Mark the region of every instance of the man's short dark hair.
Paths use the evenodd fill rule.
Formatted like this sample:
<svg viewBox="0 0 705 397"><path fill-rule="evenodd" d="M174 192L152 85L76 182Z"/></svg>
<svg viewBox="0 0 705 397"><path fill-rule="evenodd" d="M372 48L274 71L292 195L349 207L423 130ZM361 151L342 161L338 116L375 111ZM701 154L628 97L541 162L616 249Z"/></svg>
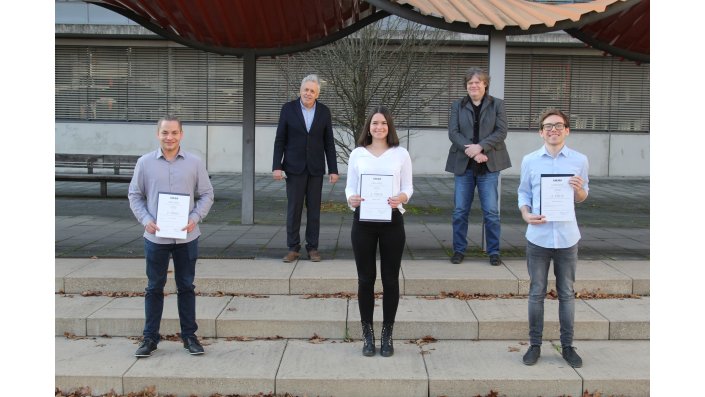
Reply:
<svg viewBox="0 0 705 397"><path fill-rule="evenodd" d="M550 108L543 112L540 117L539 122L539 128L542 128L543 124L543 121L550 116L554 115L558 116L562 118L565 125L565 127L570 128L570 121L568 116L560 110L555 108Z"/></svg>
<svg viewBox="0 0 705 397"><path fill-rule="evenodd" d="M166 121L174 121L178 122L180 132L182 129L182 124L181 120L177 117L172 115L166 115L159 119L159 120L157 124L158 131L161 127L161 124Z"/></svg>

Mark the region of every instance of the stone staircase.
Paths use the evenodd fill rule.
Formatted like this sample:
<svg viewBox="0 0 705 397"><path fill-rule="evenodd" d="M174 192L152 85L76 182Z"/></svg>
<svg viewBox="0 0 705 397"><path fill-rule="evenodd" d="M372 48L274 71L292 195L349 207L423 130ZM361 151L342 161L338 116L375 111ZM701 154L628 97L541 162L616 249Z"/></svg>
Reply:
<svg viewBox="0 0 705 397"><path fill-rule="evenodd" d="M112 391L125 394L153 386L161 395L199 396L272 393L302 396L484 396L494 391L507 396L581 396L583 392L630 396L649 396L650 304L649 261L580 261L575 288L581 298L576 300L575 345L584 361L583 368L571 369L559 355L558 300L546 299L544 342L541 360L530 368L520 362L528 339L527 305L528 282L525 260L505 260L505 266L492 267L484 260L467 260L460 266L437 260L403 261L400 276L401 297L394 331L395 355L390 358L362 356L355 266L353 260L335 260L316 263L303 260L288 265L277 260L202 259L198 261L196 278L198 333L207 352L202 356L189 356L178 341L164 340L151 358L138 359L133 356L144 324L144 259L56 259L55 314L55 386L65 391L87 386L97 395ZM179 330L174 280L169 276L161 335L175 335ZM374 314L381 321L381 301ZM375 330L379 339L381 324L376 321Z"/></svg>

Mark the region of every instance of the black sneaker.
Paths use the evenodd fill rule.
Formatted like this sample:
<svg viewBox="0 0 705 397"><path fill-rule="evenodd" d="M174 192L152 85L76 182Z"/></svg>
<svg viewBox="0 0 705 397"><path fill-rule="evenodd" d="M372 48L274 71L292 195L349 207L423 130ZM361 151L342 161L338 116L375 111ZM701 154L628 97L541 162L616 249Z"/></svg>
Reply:
<svg viewBox="0 0 705 397"><path fill-rule="evenodd" d="M156 343L150 339L144 339L140 344L134 355L136 357L150 357L153 351L157 350L157 343Z"/></svg>
<svg viewBox="0 0 705 397"><path fill-rule="evenodd" d="M530 366L536 364L540 356L541 352L541 346L539 345L531 345L523 357L523 363Z"/></svg>
<svg viewBox="0 0 705 397"><path fill-rule="evenodd" d="M195 336L191 336L184 339L183 340L184 349L186 349L190 355L197 355L204 354L204 349Z"/></svg>
<svg viewBox="0 0 705 397"><path fill-rule="evenodd" d="M571 346L567 346L562 348L562 356L570 366L574 368L578 368L582 367L582 360L580 356L575 352L575 348Z"/></svg>
<svg viewBox="0 0 705 397"><path fill-rule="evenodd" d="M455 252L451 258L450 261L454 264L460 264L463 260L465 255L459 252Z"/></svg>
<svg viewBox="0 0 705 397"><path fill-rule="evenodd" d="M489 260L491 265L494 266L498 266L502 264L503 264L499 254L491 254Z"/></svg>

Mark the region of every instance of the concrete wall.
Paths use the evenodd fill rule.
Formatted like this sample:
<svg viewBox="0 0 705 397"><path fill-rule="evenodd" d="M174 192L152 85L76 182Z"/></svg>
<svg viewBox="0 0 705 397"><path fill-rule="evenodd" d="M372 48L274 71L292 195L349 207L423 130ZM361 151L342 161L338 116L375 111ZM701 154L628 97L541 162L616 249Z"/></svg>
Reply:
<svg viewBox="0 0 705 397"><path fill-rule="evenodd" d="M55 149L57 153L124 154L140 155L157 148L155 123L145 124L129 123L57 123L55 125ZM587 155L590 160L590 176L650 177L649 134L572 132L568 140L568 146ZM182 146L206 159L209 172L242 172L242 126L226 125L210 126L185 124ZM399 134L403 145L408 147L412 160L415 174L443 174L449 146L448 133L444 130L400 130ZM539 148L543 142L537 132L523 131L509 131L507 144L513 166L503 173L510 175L519 175L522 156ZM271 173L273 143L276 127L271 125L256 127L255 173ZM339 164L340 173L345 173L347 168L344 164Z"/></svg>

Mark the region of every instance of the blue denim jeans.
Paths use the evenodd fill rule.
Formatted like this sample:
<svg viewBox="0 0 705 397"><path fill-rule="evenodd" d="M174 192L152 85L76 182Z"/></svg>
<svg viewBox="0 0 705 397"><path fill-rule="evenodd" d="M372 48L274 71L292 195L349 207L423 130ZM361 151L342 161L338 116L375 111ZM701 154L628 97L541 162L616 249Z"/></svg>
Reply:
<svg viewBox="0 0 705 397"><path fill-rule="evenodd" d="M531 345L541 345L544 320L544 300L547 288L548 273L551 260L553 260L554 271L559 302L560 341L562 346L572 346L574 331L575 299L574 286L577 261L578 257L578 244L568 248L558 249L544 248L527 241L526 255L528 272L530 277L530 286L528 302L529 333Z"/></svg>
<svg viewBox="0 0 705 397"><path fill-rule="evenodd" d="M500 254L499 245L501 229L500 225L498 185L499 172L489 172L479 176L473 174L472 170L468 169L462 176L455 176L455 188L454 199L455 207L452 215L453 237L453 248L454 252L464 253L467 247L467 236L469 215L473 200L476 186L478 191L483 215L487 250L487 255Z"/></svg>
<svg viewBox="0 0 705 397"><path fill-rule="evenodd" d="M193 283L195 276L195 266L198 255L198 238L190 242L179 244L157 244L145 239L144 241L146 264L146 272L148 279L148 285L145 291L145 324L143 332L144 339L150 339L157 343L160 339L159 329L163 311L164 297L164 288L167 278L168 265L170 256L173 257L175 278L177 289L177 301L180 323L181 337L195 336L197 328L195 310L195 287Z"/></svg>

